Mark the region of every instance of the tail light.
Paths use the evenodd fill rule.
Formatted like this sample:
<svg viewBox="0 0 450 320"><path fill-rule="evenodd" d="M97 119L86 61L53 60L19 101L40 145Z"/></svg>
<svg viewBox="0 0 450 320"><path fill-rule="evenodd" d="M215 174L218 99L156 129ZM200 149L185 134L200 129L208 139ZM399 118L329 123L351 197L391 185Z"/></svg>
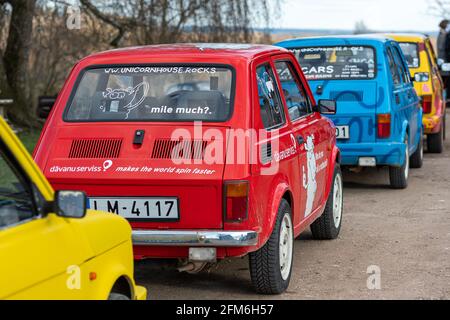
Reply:
<svg viewBox="0 0 450 320"><path fill-rule="evenodd" d="M248 211L248 205L249 185L248 181L227 181L224 185L224 206L225 220L231 222L238 222L243 221L247 219Z"/></svg>
<svg viewBox="0 0 450 320"><path fill-rule="evenodd" d="M427 72L417 72L419 73L415 73L414 77L414 81L417 82L428 82L430 78L430 74Z"/></svg>
<svg viewBox="0 0 450 320"><path fill-rule="evenodd" d="M422 97L422 105L423 113L427 114L430 113L431 113L432 105L432 96L428 95Z"/></svg>
<svg viewBox="0 0 450 320"><path fill-rule="evenodd" d="M379 138L387 138L390 136L391 126L391 115L389 114L378 114L377 119L377 134Z"/></svg>

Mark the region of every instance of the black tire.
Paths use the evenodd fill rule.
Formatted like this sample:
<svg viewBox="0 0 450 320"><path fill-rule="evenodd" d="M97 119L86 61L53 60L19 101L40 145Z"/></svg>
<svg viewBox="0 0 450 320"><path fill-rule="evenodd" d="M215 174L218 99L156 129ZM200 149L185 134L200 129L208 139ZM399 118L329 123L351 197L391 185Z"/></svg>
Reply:
<svg viewBox="0 0 450 320"><path fill-rule="evenodd" d="M406 154L405 161L401 167L392 167L394 166L389 167L390 186L394 189L406 189L408 185L409 167L409 154L408 150L409 146L408 142L409 140L407 135L405 140L406 146Z"/></svg>
<svg viewBox="0 0 450 320"><path fill-rule="evenodd" d="M115 293L111 292L108 298L108 300L129 300L131 299L127 296L123 294Z"/></svg>
<svg viewBox="0 0 450 320"><path fill-rule="evenodd" d="M441 127L438 133L432 134L428 134L427 137L427 146L428 152L433 153L442 153L443 151L443 144L444 146L443 137L443 132L444 132L443 128L443 124L441 124Z"/></svg>
<svg viewBox="0 0 450 320"><path fill-rule="evenodd" d="M278 210L275 225L271 235L269 239L263 247L256 251L249 254L249 263L251 279L253 285L257 293L262 294L281 294L288 288L292 272L293 258L293 245L294 241L293 232L293 227L291 229L292 244L291 249L291 261L289 269L289 273L285 280L283 279L281 271L280 254L280 233L283 220L287 215L291 222L291 226L293 226L291 217L291 209L289 204L286 200L282 199Z"/></svg>
<svg viewBox="0 0 450 320"><path fill-rule="evenodd" d="M423 164L424 153L423 150L423 138L421 133L420 138L419 145L417 149L410 158L410 168L422 168Z"/></svg>
<svg viewBox="0 0 450 320"><path fill-rule="evenodd" d="M336 239L339 235L342 223L343 203L343 197L341 198L340 209L340 214L339 221L336 226L334 214L335 200L334 194L335 192L335 181L339 178L341 197L343 190L343 179L341 171L339 164L336 164L334 172L333 182L331 188L324 212L310 227L312 234L313 238L317 240L329 240Z"/></svg>

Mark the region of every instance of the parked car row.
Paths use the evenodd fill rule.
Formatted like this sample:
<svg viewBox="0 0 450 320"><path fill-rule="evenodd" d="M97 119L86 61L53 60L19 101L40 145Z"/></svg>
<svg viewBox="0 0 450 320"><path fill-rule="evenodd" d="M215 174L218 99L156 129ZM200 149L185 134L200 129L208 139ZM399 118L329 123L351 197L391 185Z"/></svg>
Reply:
<svg viewBox="0 0 450 320"><path fill-rule="evenodd" d="M441 83L435 65L424 61L423 50L432 50L425 37L406 40L417 44L417 52L385 36L366 36L311 38L286 41L273 46L218 44L181 44L122 49L95 54L80 61L71 72L52 109L34 153L35 160L56 192L56 202L50 187L21 149L19 157L26 158L25 168L11 171L24 173L34 210L16 201L16 192L0 190L0 237L11 237L11 244L22 235L37 245L30 234L20 230L34 223L51 228L45 219L58 219L60 238L45 239L47 270L54 272L53 293L62 290L64 269L70 265L83 265L84 261L99 261L96 267L83 268L92 284L91 273L107 272L98 295L78 295L66 290L60 297L74 298L87 297L145 297L145 290L134 285L127 227L123 230L119 216L129 221L135 259L160 258L179 259L179 271L197 272L220 260L248 255L251 280L256 291L265 294L280 294L288 288L292 270L294 239L309 226L315 240L337 239L343 219L343 178L340 166L359 167L389 166L391 187L398 189L407 187L409 168L421 168L423 159L423 133L428 135L428 150L438 152L437 135L442 135L445 122ZM45 297L47 284L37 286L37 278L23 280L36 283L35 291L26 291L25 286L5 288L0 297L29 297L37 293ZM57 216L78 218L84 215L85 205L91 210L107 211L112 215L92 211L84 220L65 219ZM20 217L23 213L28 218L12 223L1 221L2 215ZM30 258L11 247L11 260ZM38 191L34 178L47 189L42 199ZM59 256L58 251L71 246L74 241L83 243ZM2 154L11 154L12 143L2 146ZM413 85L422 90L420 100ZM101 263L101 258L114 261ZM12 134L5 129L7 138Z"/></svg>

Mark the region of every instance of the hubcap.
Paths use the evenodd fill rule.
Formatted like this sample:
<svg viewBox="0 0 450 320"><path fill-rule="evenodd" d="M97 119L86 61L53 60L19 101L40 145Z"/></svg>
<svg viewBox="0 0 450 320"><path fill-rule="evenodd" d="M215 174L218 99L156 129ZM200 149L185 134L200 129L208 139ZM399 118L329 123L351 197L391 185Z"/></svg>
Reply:
<svg viewBox="0 0 450 320"><path fill-rule="evenodd" d="M280 235L279 244L279 251L280 269L281 275L283 280L287 280L289 276L291 268L292 261L293 243L293 233L292 222L289 214L285 212L283 219L281 223Z"/></svg>
<svg viewBox="0 0 450 320"><path fill-rule="evenodd" d="M342 178L340 174L337 174L335 178L334 184L333 205L333 218L334 224L336 228L339 228L341 222L343 202L342 183Z"/></svg>

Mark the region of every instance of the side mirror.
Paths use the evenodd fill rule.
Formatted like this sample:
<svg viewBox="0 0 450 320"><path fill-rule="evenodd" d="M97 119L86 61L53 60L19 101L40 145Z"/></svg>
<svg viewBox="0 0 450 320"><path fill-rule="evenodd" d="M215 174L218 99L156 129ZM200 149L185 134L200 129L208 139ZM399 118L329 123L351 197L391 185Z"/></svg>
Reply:
<svg viewBox="0 0 450 320"><path fill-rule="evenodd" d="M332 115L336 114L337 110L337 102L334 100L328 100L322 99L318 101L318 104L314 109L315 112L318 112L325 115Z"/></svg>
<svg viewBox="0 0 450 320"><path fill-rule="evenodd" d="M68 218L83 218L86 214L86 204L87 200L86 196L84 192L76 191L65 191L61 190L56 192L55 197L54 206L54 210L57 215L61 217Z"/></svg>

